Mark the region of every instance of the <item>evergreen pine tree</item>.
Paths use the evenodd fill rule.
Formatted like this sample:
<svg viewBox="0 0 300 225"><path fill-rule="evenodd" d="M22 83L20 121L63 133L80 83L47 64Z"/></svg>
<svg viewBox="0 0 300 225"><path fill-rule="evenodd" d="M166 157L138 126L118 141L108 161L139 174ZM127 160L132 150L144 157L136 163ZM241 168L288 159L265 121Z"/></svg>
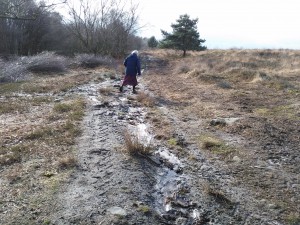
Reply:
<svg viewBox="0 0 300 225"><path fill-rule="evenodd" d="M158 42L154 36L150 37L150 39L148 41L148 47L152 48L156 48L158 46Z"/></svg>
<svg viewBox="0 0 300 225"><path fill-rule="evenodd" d="M187 50L194 50L198 51L205 50L207 46L201 46L201 44L205 42L205 40L200 38L199 32L197 31L197 27L198 19L190 19L189 15L185 14L186 15L181 15L178 20L176 20L177 24L172 24L171 27L173 28L173 32L169 33L163 30L161 30L162 34L164 38L163 39L160 43L160 48L165 48L178 49L183 51L183 56L185 56Z"/></svg>

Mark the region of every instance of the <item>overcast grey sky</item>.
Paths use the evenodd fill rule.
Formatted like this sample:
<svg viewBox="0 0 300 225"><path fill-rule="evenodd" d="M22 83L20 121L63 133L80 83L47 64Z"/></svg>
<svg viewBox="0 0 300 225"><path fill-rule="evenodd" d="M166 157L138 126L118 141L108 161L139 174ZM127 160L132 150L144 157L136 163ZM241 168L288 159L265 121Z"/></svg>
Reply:
<svg viewBox="0 0 300 225"><path fill-rule="evenodd" d="M140 31L140 35L146 37L154 36L158 39L162 38L160 30L162 29L171 32L171 24L176 22L180 15L187 14L193 19L198 17L198 29L201 38L206 39L205 45L209 48L282 48L300 49L300 0L133 0L133 2L139 2L140 20L140 24L147 24L147 27Z"/></svg>

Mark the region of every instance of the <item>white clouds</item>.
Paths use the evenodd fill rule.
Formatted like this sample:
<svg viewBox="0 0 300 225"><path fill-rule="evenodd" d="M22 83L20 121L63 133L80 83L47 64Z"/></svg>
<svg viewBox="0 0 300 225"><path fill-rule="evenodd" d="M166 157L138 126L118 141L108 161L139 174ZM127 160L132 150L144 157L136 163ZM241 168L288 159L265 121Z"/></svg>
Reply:
<svg viewBox="0 0 300 225"><path fill-rule="evenodd" d="M143 30L142 35L149 36L155 36L161 39L160 29L171 31L170 25L176 21L180 15L187 13L193 18L199 18L198 26L201 37L207 40L206 45L210 48L228 48L232 47L257 48L300 48L300 13L298 12L300 8L300 2L293 0L228 0L205 0L201 1L189 0L153 0L149 1L145 0L139 0L140 4L142 24L149 23L148 30Z"/></svg>

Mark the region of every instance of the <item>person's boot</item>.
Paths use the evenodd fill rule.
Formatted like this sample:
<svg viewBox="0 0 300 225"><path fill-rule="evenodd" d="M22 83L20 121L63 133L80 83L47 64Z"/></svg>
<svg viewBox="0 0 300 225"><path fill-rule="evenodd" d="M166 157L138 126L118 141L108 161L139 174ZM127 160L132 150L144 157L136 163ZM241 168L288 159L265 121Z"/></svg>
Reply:
<svg viewBox="0 0 300 225"><path fill-rule="evenodd" d="M133 90L132 93L135 94L137 93L135 89L135 86L133 86Z"/></svg>
<svg viewBox="0 0 300 225"><path fill-rule="evenodd" d="M123 86L120 86L119 89L120 92L124 91L123 90Z"/></svg>

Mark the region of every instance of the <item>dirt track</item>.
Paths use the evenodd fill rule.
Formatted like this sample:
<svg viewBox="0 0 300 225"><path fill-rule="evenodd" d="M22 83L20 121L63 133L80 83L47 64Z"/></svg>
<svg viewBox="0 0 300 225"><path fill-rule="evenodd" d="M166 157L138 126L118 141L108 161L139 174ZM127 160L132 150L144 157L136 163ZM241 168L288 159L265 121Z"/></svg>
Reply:
<svg viewBox="0 0 300 225"><path fill-rule="evenodd" d="M137 101L137 96L132 94L128 88L122 95L118 91L119 79L109 79L97 84L90 84L76 88L74 92L81 93L89 99L89 104L83 124L84 130L82 137L78 141L78 154L79 164L77 169L59 195L60 205L60 211L50 216L54 224L182 224L284 224L281 216L284 211L281 206L261 196L251 186L253 182L247 177L239 177L247 166L253 166L240 161L241 155L227 164L221 160L209 156L201 151L195 137L198 133L211 131L220 136L231 144L239 147L247 143L244 138L233 133L220 131L208 125L206 121L199 119L192 114L188 116L180 113L182 108L186 107L184 102L169 101L157 95L155 87L145 85L154 73L160 75L157 70L158 66L167 69L168 63L148 59L148 67L145 75L140 80L141 84L138 91L147 93L157 100L154 108L148 110ZM152 137L151 146L154 152L149 156L130 156L124 153L124 132L127 128L133 133L137 131L148 137ZM257 161L253 168L252 172L257 173L256 179L265 179L261 170L272 170L274 174L279 174L280 168L275 165L266 165L264 161ZM167 141L161 135L157 135L157 130L163 130L172 127L172 138ZM98 91L102 88L114 88L107 94L100 97ZM296 189L297 181L292 177L290 181ZM156 117L160 117L158 124L153 122ZM170 144L170 140L175 140L175 144ZM141 131L140 127L147 128Z"/></svg>

